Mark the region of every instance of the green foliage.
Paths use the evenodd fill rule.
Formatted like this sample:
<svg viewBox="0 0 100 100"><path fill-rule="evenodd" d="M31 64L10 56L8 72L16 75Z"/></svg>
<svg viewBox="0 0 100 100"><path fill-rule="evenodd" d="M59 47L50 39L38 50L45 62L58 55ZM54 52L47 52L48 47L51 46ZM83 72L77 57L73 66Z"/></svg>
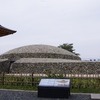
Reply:
<svg viewBox="0 0 100 100"><path fill-rule="evenodd" d="M72 85L71 83L71 91L73 92L77 92L90 93L100 93L100 79L98 78L72 78L71 81Z"/></svg>
<svg viewBox="0 0 100 100"><path fill-rule="evenodd" d="M41 76L37 77L34 76L34 78L32 75L28 76L20 76L10 75L6 75L2 76L1 74L0 79L0 88L5 89L12 89L27 90L37 90L37 87L42 77L43 78L45 78ZM100 93L100 78L70 78L71 80L71 92L91 93ZM65 74L56 74L48 73L47 79L48 78L67 78L63 75ZM2 80L3 78L3 82Z"/></svg>
<svg viewBox="0 0 100 100"><path fill-rule="evenodd" d="M79 55L79 53L75 53L75 50L73 46L73 43L67 44L69 43L65 43L63 44L58 46L58 47L69 51L75 54L75 55Z"/></svg>

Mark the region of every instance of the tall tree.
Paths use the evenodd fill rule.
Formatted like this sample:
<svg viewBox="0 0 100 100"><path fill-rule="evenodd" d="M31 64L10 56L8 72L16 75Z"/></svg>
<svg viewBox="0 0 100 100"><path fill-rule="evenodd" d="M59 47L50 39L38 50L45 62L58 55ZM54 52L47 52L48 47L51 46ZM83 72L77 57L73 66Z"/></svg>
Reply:
<svg viewBox="0 0 100 100"><path fill-rule="evenodd" d="M73 43L67 44L69 43L65 43L63 44L58 46L58 47L69 51L75 54L76 55L81 55L79 53L75 53L75 50L73 46Z"/></svg>

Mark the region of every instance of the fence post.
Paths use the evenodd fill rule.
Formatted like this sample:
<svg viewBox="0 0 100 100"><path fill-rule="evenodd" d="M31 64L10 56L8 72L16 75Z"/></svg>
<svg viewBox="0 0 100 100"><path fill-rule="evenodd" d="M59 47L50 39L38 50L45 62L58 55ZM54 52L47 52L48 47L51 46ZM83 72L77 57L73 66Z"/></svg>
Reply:
<svg viewBox="0 0 100 100"><path fill-rule="evenodd" d="M4 79L5 73L3 71L2 76L2 85L4 85Z"/></svg>
<svg viewBox="0 0 100 100"><path fill-rule="evenodd" d="M34 73L32 73L32 86L34 86Z"/></svg>

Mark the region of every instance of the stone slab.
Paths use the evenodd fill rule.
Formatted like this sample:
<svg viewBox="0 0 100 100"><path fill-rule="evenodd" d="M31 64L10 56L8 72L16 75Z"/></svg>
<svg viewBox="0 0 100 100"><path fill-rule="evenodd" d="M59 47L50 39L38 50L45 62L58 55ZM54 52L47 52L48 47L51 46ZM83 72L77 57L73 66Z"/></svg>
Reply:
<svg viewBox="0 0 100 100"><path fill-rule="evenodd" d="M91 99L94 100L100 100L100 94L91 94Z"/></svg>

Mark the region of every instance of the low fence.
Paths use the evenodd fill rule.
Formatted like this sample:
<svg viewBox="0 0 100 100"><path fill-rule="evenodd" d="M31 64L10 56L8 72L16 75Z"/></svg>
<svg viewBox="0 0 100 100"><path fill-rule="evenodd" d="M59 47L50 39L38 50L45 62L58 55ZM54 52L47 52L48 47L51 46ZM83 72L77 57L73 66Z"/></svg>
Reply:
<svg viewBox="0 0 100 100"><path fill-rule="evenodd" d="M33 74L35 73L28 74L20 73L22 74L17 73L13 74L11 73L9 74L5 73L1 73L0 76L0 84L4 85L5 84L17 84L15 85L21 84L26 85L24 84L28 85L32 85L32 86L39 83L40 79L43 78L48 78L46 77L51 78L72 78L70 79L75 78L73 79L77 78L81 78L80 79L86 78L84 79L88 78L91 79L89 78L94 79L100 79L100 74L48 74L50 75L42 74Z"/></svg>
<svg viewBox="0 0 100 100"><path fill-rule="evenodd" d="M83 74L85 75L81 74L83 75L77 74L48 74L50 75L42 74L33 74L35 73L27 74L17 74L19 73L13 74L9 74L4 73L0 74L0 86L19 86L24 87L22 86L36 87L36 89L38 84L39 84L41 78L70 78L71 80L71 90L75 92L76 90L76 93L78 89L79 91L82 90L82 91L85 90L87 91L85 92L99 92L100 94L100 77L99 73L98 75L92 75L94 74L89 75ZM89 90L91 91L88 91Z"/></svg>
<svg viewBox="0 0 100 100"><path fill-rule="evenodd" d="M1 74L0 75L0 85L14 85L19 86L17 85L26 86L24 85L34 86L34 85L39 83L39 81L35 79L38 79L38 76L34 77L34 76L33 72L32 74L9 74L3 73Z"/></svg>

